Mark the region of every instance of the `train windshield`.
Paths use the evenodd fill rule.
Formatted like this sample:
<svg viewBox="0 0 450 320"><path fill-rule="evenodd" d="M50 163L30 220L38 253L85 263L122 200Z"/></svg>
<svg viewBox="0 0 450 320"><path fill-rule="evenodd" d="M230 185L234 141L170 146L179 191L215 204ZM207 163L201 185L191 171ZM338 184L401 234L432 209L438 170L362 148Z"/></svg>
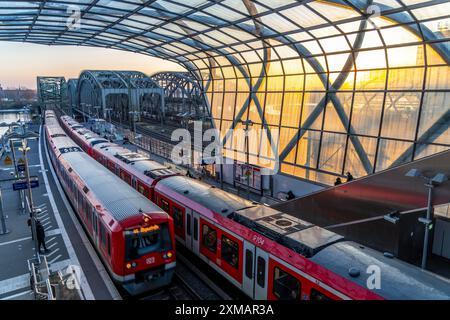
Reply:
<svg viewBox="0 0 450 320"><path fill-rule="evenodd" d="M168 223L164 223L159 225L155 225L150 227L137 229L125 232L126 244L126 261L137 259L147 254L154 252L160 252L167 251L172 249L172 245L170 235Z"/></svg>

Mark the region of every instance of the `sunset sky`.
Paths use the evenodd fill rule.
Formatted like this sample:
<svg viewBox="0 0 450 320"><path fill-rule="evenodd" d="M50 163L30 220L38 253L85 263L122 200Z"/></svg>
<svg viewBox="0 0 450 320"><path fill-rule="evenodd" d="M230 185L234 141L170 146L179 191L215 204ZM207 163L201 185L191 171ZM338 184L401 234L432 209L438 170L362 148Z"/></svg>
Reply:
<svg viewBox="0 0 450 320"><path fill-rule="evenodd" d="M48 46L25 43L0 42L0 84L4 88L21 86L36 89L36 76L63 76L67 79L72 78L77 78L82 70L89 69L138 70L150 75L159 71L181 71L185 70L180 65L160 59L139 54L110 49L69 46Z"/></svg>

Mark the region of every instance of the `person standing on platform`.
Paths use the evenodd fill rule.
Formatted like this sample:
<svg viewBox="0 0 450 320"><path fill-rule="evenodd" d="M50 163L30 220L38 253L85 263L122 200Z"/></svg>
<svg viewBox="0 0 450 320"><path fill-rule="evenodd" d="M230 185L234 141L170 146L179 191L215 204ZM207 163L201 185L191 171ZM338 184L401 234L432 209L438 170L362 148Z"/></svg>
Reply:
<svg viewBox="0 0 450 320"><path fill-rule="evenodd" d="M354 178L350 172L348 172L346 173L347 179L346 183L347 182L349 182L353 180Z"/></svg>
<svg viewBox="0 0 450 320"><path fill-rule="evenodd" d="M340 177L337 177L335 182L334 185L334 186L338 186L338 185L342 184L342 181Z"/></svg>
<svg viewBox="0 0 450 320"><path fill-rule="evenodd" d="M49 251L46 247L45 240L45 232L44 228L39 220L37 220L36 223L36 231L38 243L38 249L40 254L41 252L41 247L42 245L44 249L44 253L45 253Z"/></svg>

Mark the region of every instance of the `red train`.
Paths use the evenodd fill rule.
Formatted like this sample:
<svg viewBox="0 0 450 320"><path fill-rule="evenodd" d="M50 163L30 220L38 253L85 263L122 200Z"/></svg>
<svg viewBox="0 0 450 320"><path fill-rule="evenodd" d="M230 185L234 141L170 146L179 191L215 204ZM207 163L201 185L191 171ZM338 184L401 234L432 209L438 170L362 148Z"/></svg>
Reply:
<svg viewBox="0 0 450 320"><path fill-rule="evenodd" d="M53 111L45 111L45 125L46 139L51 160L60 181L80 220L83 224L100 257L114 280L133 295L170 284L176 266L175 249L175 241L173 229L173 219L165 212L87 155L62 129Z"/></svg>
<svg viewBox="0 0 450 320"><path fill-rule="evenodd" d="M176 174L163 166L139 154L113 143L109 142L88 130L68 116L63 116L60 121L67 133L89 154L137 190L157 204L173 217L176 239L206 262L252 299L307 299L316 300L339 299L450 299L450 282L435 275L366 247L345 239L339 235L292 216L246 200L190 178Z"/></svg>

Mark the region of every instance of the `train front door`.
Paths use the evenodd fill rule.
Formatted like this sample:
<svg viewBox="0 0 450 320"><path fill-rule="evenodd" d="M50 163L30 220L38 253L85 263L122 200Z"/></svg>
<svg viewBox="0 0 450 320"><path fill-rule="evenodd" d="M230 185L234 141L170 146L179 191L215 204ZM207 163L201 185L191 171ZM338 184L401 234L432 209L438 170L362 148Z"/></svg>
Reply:
<svg viewBox="0 0 450 320"><path fill-rule="evenodd" d="M244 241L244 246L243 259L244 263L243 270L243 289L244 293L248 295L249 297L254 298L255 280L255 246L247 241Z"/></svg>

